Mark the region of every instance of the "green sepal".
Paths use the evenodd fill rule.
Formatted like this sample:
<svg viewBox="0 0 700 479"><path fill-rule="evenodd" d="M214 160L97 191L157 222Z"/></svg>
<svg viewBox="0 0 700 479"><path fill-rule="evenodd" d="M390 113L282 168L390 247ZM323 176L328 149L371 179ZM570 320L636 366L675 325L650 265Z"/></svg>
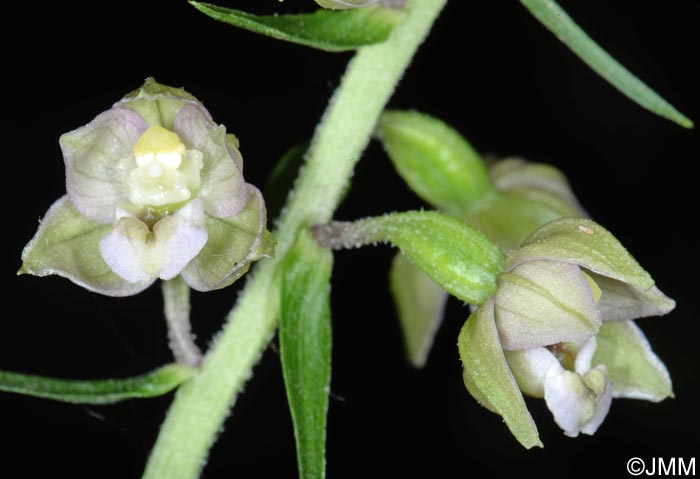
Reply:
<svg viewBox="0 0 700 479"><path fill-rule="evenodd" d="M519 388L509 368L500 344L495 322L493 301L489 300L468 318L461 330L458 339L459 354L463 364L463 377L466 388L479 403L488 409L502 416L511 432L520 443L528 449L535 446L543 447L535 424L528 410Z"/></svg>
<svg viewBox="0 0 700 479"><path fill-rule="evenodd" d="M261 194L254 186L248 184L249 192L248 200L242 211L231 217L221 218L206 215L204 225L208 235L207 242L200 252L187 266L182 272L182 276L191 287L199 291L209 291L223 288L231 284L247 272L252 262L262 258L274 258L275 241L266 229L266 210Z"/></svg>
<svg viewBox="0 0 700 479"><path fill-rule="evenodd" d="M299 478L320 479L325 477L325 455L326 423L331 373L331 351L330 282L333 259L331 252L319 246L305 229L300 234L296 242L281 265L280 338L280 354L288 401L293 421L296 442Z"/></svg>
<svg viewBox="0 0 700 479"><path fill-rule="evenodd" d="M591 271L643 289L648 289L654 285L654 281L617 239L603 227L590 220L582 218L564 218L545 224L526 239L521 248L509 255L506 264L506 270L510 270L519 264L526 261L547 260L570 262L583 267Z"/></svg>
<svg viewBox="0 0 700 479"><path fill-rule="evenodd" d="M461 134L441 121L428 115L411 111L388 111L383 114L379 121L376 133L400 175L413 191L424 200L436 208L451 214L462 217L466 216L476 202L493 190L486 168L478 154Z"/></svg>
<svg viewBox="0 0 700 479"><path fill-rule="evenodd" d="M394 27L405 18L405 11L377 6L337 11L321 9L312 13L273 15L263 16L201 2L190 1L191 5L204 14L216 20L256 33L262 34L273 38L333 52L352 50L365 46L382 42L386 40Z"/></svg>
<svg viewBox="0 0 700 479"><path fill-rule="evenodd" d="M142 86L126 94L115 106L128 108L138 113L150 125L157 125L172 130L175 117L182 106L186 103L192 103L203 109L202 104L192 95L183 89L172 87L159 83L152 77L148 77Z"/></svg>
<svg viewBox="0 0 700 479"><path fill-rule="evenodd" d="M149 286L154 280L137 283L131 283L116 275L103 259L99 247L100 241L114 226L101 224L83 217L72 205L68 197L64 196L54 203L44 217L34 238L27 244L22 253L23 264L17 274L29 274L42 277L55 274L64 277L89 290L111 296L126 296L136 294Z"/></svg>
<svg viewBox="0 0 700 479"><path fill-rule="evenodd" d="M408 360L414 367L419 368L424 366L433 343L435 335L442 321L445 306L448 295L445 290L437 284L419 268L401 254L397 254L392 264L390 272L390 287L395 304L403 336L405 352Z"/></svg>
<svg viewBox="0 0 700 479"><path fill-rule="evenodd" d="M609 378L611 382L613 397L620 397L640 399L657 402L673 395L671 378L664 364L652 350L646 338L640 329L631 321L605 321L601 327L597 337L597 349L591 364L604 364L607 368Z"/></svg>
<svg viewBox="0 0 700 479"><path fill-rule="evenodd" d="M8 392L65 402L81 404L110 404L129 399L154 397L166 394L174 389L194 375L196 369L180 364L169 364L144 375L121 379L93 380L71 380L51 378L5 371L0 371L0 391Z"/></svg>

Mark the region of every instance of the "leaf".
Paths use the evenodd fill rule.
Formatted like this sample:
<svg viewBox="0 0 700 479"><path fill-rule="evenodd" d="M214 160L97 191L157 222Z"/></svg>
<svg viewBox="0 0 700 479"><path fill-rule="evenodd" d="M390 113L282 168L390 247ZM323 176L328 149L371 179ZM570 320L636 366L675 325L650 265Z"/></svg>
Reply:
<svg viewBox="0 0 700 479"><path fill-rule="evenodd" d="M471 210L473 204L492 191L492 186L485 166L479 156L462 135L441 121L428 115L407 111L390 111L383 114L378 125L377 134L399 174L416 194L436 208L455 215L464 216Z"/></svg>
<svg viewBox="0 0 700 479"><path fill-rule="evenodd" d="M468 391L481 405L502 416L508 427L519 442L528 449L536 446L543 447L538 434L537 428L528 410L518 386L509 368L500 344L495 322L493 301L491 300L478 307L480 308L468 318L461 330L458 339L459 354L464 368L463 378Z"/></svg>
<svg viewBox="0 0 700 479"><path fill-rule="evenodd" d="M278 39L327 51L335 52L353 50L364 46L382 42L387 39L393 28L404 19L405 13L398 9L385 8L377 6L338 11L322 10L311 13L262 16L206 3L190 1L191 5L211 18L231 25Z"/></svg>
<svg viewBox="0 0 700 479"><path fill-rule="evenodd" d="M641 399L658 402L668 397L673 397L672 384L669 374L664 364L652 350L646 338L640 329L631 321L605 321L602 326L597 337L597 349L591 364L603 364L607 367L612 389L613 397L620 397Z"/></svg>
<svg viewBox="0 0 700 479"><path fill-rule="evenodd" d="M117 276L104 260L99 248L99 241L112 230L112 225L104 225L83 217L73 206L66 195L54 203L44 217L34 238L27 244L22 253L23 265L17 274L30 274L42 277L55 274L67 278L86 289L110 296L125 296L135 294L147 288L154 280L136 283L131 283Z"/></svg>
<svg viewBox="0 0 700 479"><path fill-rule="evenodd" d="M338 222L312 228L316 237L322 245L336 249L357 247L378 242L389 242L398 247L404 255L447 291L466 302L479 305L493 294L496 288L496 276L501 272L504 259L499 249L477 230L451 217L433 211L396 213L365 219L350 223Z"/></svg>
<svg viewBox="0 0 700 479"><path fill-rule="evenodd" d="M693 128L693 122L682 114L614 59L584 32L564 10L554 0L521 0L521 2L539 21L553 33L584 62L601 76L634 102L656 114L687 128Z"/></svg>
<svg viewBox="0 0 700 479"><path fill-rule="evenodd" d="M435 335L441 324L448 293L401 254L397 254L392 264L390 274L390 287L396 306L404 341L406 356L413 366L421 369L425 364L434 340Z"/></svg>
<svg viewBox="0 0 700 479"><path fill-rule="evenodd" d="M69 380L22 374L13 372L0 371L0 390L8 392L43 398L78 404L110 404L133 398L147 398L163 395L174 389L194 375L195 369L179 364L169 364L144 375L121 379L93 380Z"/></svg>
<svg viewBox="0 0 700 479"><path fill-rule="evenodd" d="M320 247L306 231L302 231L295 245L281 265L280 351L287 395L294 426L299 473L301 479L319 479L325 477L325 442L331 367L330 279L332 267L332 255L330 251Z"/></svg>

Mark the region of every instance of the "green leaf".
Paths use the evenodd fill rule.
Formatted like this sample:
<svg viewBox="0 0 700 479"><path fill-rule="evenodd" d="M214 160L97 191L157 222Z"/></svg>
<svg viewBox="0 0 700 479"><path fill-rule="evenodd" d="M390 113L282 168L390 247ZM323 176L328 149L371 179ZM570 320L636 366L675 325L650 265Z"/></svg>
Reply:
<svg viewBox="0 0 700 479"><path fill-rule="evenodd" d="M129 399L154 397L166 394L193 376L196 370L190 367L179 364L170 364L155 370L145 375L122 379L92 380L69 380L22 374L13 372L0 371L0 390L8 392L78 404L110 404Z"/></svg>
<svg viewBox="0 0 700 479"><path fill-rule="evenodd" d="M493 189L486 168L479 156L462 135L441 121L428 115L407 111L390 111L384 113L380 119L376 133L399 173L413 191L436 208L458 216L463 216L470 211L474 203L478 201Z"/></svg>
<svg viewBox="0 0 700 479"><path fill-rule="evenodd" d="M67 278L86 289L110 296L125 296L138 293L150 285L153 281L130 283L116 275L104 260L99 248L99 242L112 229L112 225L105 225L83 217L72 205L68 197L64 196L55 202L48 211L40 224L38 231L22 252L22 267L17 274L30 274L42 277L55 274Z"/></svg>
<svg viewBox="0 0 700 479"><path fill-rule="evenodd" d="M389 242L398 247L404 255L447 291L466 302L479 305L493 294L496 288L496 277L502 270L504 258L499 249L477 230L451 217L433 211L397 213L370 218L351 223L335 222L325 226L314 226L314 234L322 245L338 249L357 247L378 242Z"/></svg>
<svg viewBox="0 0 700 479"><path fill-rule="evenodd" d="M494 302L490 300L481 306L465 323L460 332L458 339L459 354L464 368L463 378L467 389L478 402L490 410L501 415L512 433L521 444L528 449L537 446L542 447L536 426L528 410L518 386L509 368L500 344L494 317Z"/></svg>
<svg viewBox="0 0 700 479"><path fill-rule="evenodd" d="M394 27L404 19L405 13L401 10L377 6L338 11L321 10L311 13L261 16L210 4L190 1L196 9L214 19L234 26L282 40L332 52L352 50L365 46L385 41Z"/></svg>
<svg viewBox="0 0 700 479"><path fill-rule="evenodd" d="M404 341L405 351L408 359L414 367L419 368L424 366L433 343L434 337L441 324L448 293L429 277L401 254L397 254L390 269L390 287L396 306Z"/></svg>
<svg viewBox="0 0 700 479"><path fill-rule="evenodd" d="M325 454L326 422L331 369L330 281L333 257L330 251L320 247L306 231L302 231L281 266L280 352L288 400L294 426L299 472L299 477L303 479L320 479L325 477Z"/></svg>
<svg viewBox="0 0 700 479"><path fill-rule="evenodd" d="M584 62L621 92L641 106L657 114L686 128L693 128L693 122L677 110L641 81L613 58L585 33L559 5L552 0L521 0L521 2L541 23L551 31Z"/></svg>
<svg viewBox="0 0 700 479"><path fill-rule="evenodd" d="M601 327L597 337L597 348L591 364L604 364L607 368L612 388L613 397L621 397L641 399L658 402L668 397L673 397L672 385L669 373L661 360L655 355L642 331L631 321L605 321Z"/></svg>

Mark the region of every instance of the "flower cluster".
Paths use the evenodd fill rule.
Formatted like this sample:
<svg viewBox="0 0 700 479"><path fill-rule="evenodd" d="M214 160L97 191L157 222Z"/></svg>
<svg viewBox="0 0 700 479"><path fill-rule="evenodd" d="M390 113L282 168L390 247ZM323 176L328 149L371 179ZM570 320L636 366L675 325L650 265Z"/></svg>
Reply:
<svg viewBox="0 0 700 479"><path fill-rule="evenodd" d="M243 163L236 138L214 122L204 106L184 90L165 86L149 78L144 85L84 126L61 136L60 143L65 163L67 195L59 199L47 212L35 236L23 251L21 272L42 276L53 274L61 275L90 290L113 296L123 296L138 293L158 279L169 280L180 275L195 290L206 291L226 286L242 275L254 260L273 255L273 242L266 228L266 212L260 192L244 180L242 172Z"/></svg>
<svg viewBox="0 0 700 479"><path fill-rule="evenodd" d="M514 435L527 447L540 445L537 431L524 403L521 392L534 397L544 398L557 423L567 435L593 434L606 417L613 397L628 397L659 401L672 394L670 379L665 367L652 351L642 333L633 322L635 318L667 314L676 304L656 287L653 280L611 234L594 222L584 219L561 219L546 224L526 239L521 247L508 255L494 295L469 318L460 334L459 345L464 367L464 381L470 393L486 407L503 416Z"/></svg>

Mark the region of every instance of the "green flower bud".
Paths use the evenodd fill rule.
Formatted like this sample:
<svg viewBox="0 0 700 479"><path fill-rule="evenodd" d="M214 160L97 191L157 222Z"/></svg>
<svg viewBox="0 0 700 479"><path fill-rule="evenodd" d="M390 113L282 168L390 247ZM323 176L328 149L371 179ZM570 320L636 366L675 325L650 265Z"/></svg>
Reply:
<svg viewBox="0 0 700 479"><path fill-rule="evenodd" d="M242 160L235 137L226 134L225 127L215 124L202 104L184 90L161 85L150 77L142 87L128 95L88 124L62 136L60 142L66 168L67 196L60 199L49 209L35 236L22 253L23 266L20 272L41 276L57 274L93 291L113 296L123 296L140 292L159 278L166 280L181 275L194 290L206 291L228 285L246 271L252 261L273 255L273 243L265 227L266 217L264 203L258 190L245 182L242 172Z"/></svg>

